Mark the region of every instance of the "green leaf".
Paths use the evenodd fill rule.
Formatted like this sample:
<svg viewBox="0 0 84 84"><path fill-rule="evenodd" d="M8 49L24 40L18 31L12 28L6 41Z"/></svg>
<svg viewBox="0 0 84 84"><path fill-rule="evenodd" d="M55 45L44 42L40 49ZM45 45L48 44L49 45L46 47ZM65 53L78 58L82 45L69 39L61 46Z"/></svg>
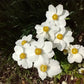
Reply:
<svg viewBox="0 0 84 84"><path fill-rule="evenodd" d="M65 61L63 62L61 62L61 66L66 73L67 73L71 66L72 65Z"/></svg>
<svg viewBox="0 0 84 84"><path fill-rule="evenodd" d="M84 75L77 73L75 73L74 76L78 78L84 78Z"/></svg>

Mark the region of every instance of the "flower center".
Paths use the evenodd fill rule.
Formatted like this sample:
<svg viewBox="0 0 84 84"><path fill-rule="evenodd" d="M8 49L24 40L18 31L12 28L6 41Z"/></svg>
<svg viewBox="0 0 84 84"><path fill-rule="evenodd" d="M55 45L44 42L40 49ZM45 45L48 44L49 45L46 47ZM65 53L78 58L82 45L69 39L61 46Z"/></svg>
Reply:
<svg viewBox="0 0 84 84"><path fill-rule="evenodd" d="M72 54L77 54L78 53L78 49L74 48L72 50Z"/></svg>
<svg viewBox="0 0 84 84"><path fill-rule="evenodd" d="M46 72L47 70L47 65L42 65L41 64L40 69L42 72Z"/></svg>
<svg viewBox="0 0 84 84"><path fill-rule="evenodd" d="M57 20L58 19L58 15L56 14L55 13L52 17L53 20Z"/></svg>
<svg viewBox="0 0 84 84"><path fill-rule="evenodd" d="M62 34L58 34L57 37L60 41L61 40L63 39L63 35Z"/></svg>
<svg viewBox="0 0 84 84"><path fill-rule="evenodd" d="M48 26L44 26L43 29L44 32L48 32L49 31L49 27Z"/></svg>
<svg viewBox="0 0 84 84"><path fill-rule="evenodd" d="M25 53L21 53L20 56L21 59L25 59L26 58L26 54Z"/></svg>
<svg viewBox="0 0 84 84"><path fill-rule="evenodd" d="M28 42L25 40L24 40L20 43L23 45Z"/></svg>
<svg viewBox="0 0 84 84"><path fill-rule="evenodd" d="M35 54L38 55L39 55L43 52L42 51L40 48L36 48L35 50Z"/></svg>
<svg viewBox="0 0 84 84"><path fill-rule="evenodd" d="M67 49L64 49L63 52L64 55L67 55L68 51Z"/></svg>
<svg viewBox="0 0 84 84"><path fill-rule="evenodd" d="M84 70L81 70L81 73L84 74Z"/></svg>

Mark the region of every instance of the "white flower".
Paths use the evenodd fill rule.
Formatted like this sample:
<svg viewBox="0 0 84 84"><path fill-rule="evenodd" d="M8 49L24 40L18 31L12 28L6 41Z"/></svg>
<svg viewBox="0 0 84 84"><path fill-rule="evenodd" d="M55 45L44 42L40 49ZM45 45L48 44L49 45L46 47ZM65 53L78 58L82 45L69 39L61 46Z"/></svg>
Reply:
<svg viewBox="0 0 84 84"><path fill-rule="evenodd" d="M81 68L78 70L80 74L84 74L84 68Z"/></svg>
<svg viewBox="0 0 84 84"><path fill-rule="evenodd" d="M84 47L79 45L70 45L68 51L68 58L67 58L70 64L71 63L75 63L73 62L81 63L83 58L84 58Z"/></svg>
<svg viewBox="0 0 84 84"><path fill-rule="evenodd" d="M39 76L43 81L48 75L48 77L52 77L60 73L61 73L62 70L61 69L58 61L53 59L50 59L50 62L45 62L45 60L40 56L38 61L35 62L34 65L38 70Z"/></svg>
<svg viewBox="0 0 84 84"><path fill-rule="evenodd" d="M26 53L25 50L26 49L20 46L15 46L14 51L15 51L12 56L12 57L16 62L17 60L18 65L21 66L26 69L29 68L33 67L32 66L32 63L30 59L29 61L29 57Z"/></svg>
<svg viewBox="0 0 84 84"><path fill-rule="evenodd" d="M73 42L74 40L74 38L72 36L72 32L67 30L64 28L62 29L54 35L54 39L52 39L54 43L54 44L57 48L58 50L62 51L67 48L68 45L69 47L70 42Z"/></svg>
<svg viewBox="0 0 84 84"><path fill-rule="evenodd" d="M24 46L26 43L31 44L31 42L35 41L32 39L32 35L30 34L27 36L23 36L22 39L18 40L17 40L15 44L18 46Z"/></svg>
<svg viewBox="0 0 84 84"><path fill-rule="evenodd" d="M45 61L48 61L50 57L51 59L54 55L54 51L52 49L53 45L52 47L52 42L48 41L43 42L45 41L42 39L40 40L39 40L35 42L32 43L30 47L26 47L26 52L28 55L28 56L32 57L30 59L34 62L38 60L41 55L43 57ZM29 51L28 52L28 50L29 50Z"/></svg>
<svg viewBox="0 0 84 84"><path fill-rule="evenodd" d="M67 82L65 81L63 81L62 84L67 84Z"/></svg>
<svg viewBox="0 0 84 84"><path fill-rule="evenodd" d="M53 24L48 23L50 22L44 22L40 25L36 25L35 27L37 34L37 36L35 37L40 38L51 40L49 39L52 38L51 35L53 33L57 33L55 32L59 31L59 27L58 27Z"/></svg>
<svg viewBox="0 0 84 84"><path fill-rule="evenodd" d="M48 10L46 13L47 21L52 22L53 22L58 26L62 27L66 26L66 22L65 19L69 14L69 12L68 11L63 9L63 5L60 4L55 7L53 5L49 5Z"/></svg>

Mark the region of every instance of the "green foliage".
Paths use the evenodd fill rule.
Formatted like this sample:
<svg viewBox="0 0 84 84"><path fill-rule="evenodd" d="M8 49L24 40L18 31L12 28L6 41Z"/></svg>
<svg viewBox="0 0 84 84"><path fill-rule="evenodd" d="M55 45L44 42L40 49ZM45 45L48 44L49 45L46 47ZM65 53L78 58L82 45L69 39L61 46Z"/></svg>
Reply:
<svg viewBox="0 0 84 84"><path fill-rule="evenodd" d="M65 61L63 62L61 62L61 67L63 68L64 72L66 72L67 73L72 65L69 63Z"/></svg>
<svg viewBox="0 0 84 84"><path fill-rule="evenodd" d="M75 73L74 76L76 76L78 78L83 78L84 76L78 73Z"/></svg>

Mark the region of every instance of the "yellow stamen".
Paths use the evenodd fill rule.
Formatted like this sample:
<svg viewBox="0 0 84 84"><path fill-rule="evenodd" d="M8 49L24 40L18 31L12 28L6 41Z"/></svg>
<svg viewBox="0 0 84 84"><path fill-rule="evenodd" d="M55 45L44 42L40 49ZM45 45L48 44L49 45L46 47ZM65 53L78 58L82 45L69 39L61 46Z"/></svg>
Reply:
<svg viewBox="0 0 84 84"><path fill-rule="evenodd" d="M20 56L21 59L25 59L26 58L26 54L25 53L21 53Z"/></svg>
<svg viewBox="0 0 84 84"><path fill-rule="evenodd" d="M62 34L58 34L57 37L60 41L61 40L63 39L63 35Z"/></svg>
<svg viewBox="0 0 84 84"><path fill-rule="evenodd" d="M47 70L47 65L42 65L41 64L40 69L42 72L46 72Z"/></svg>
<svg viewBox="0 0 84 84"><path fill-rule="evenodd" d="M42 51L40 48L36 48L35 50L35 54L38 55L39 55L43 52Z"/></svg>
<svg viewBox="0 0 84 84"><path fill-rule="evenodd" d="M55 13L52 17L53 20L57 20L58 19L58 15L56 14Z"/></svg>
<svg viewBox="0 0 84 84"><path fill-rule="evenodd" d="M78 53L78 49L74 48L72 50L72 54L77 54Z"/></svg>
<svg viewBox="0 0 84 84"><path fill-rule="evenodd" d="M81 70L81 73L84 74L84 70Z"/></svg>
<svg viewBox="0 0 84 84"><path fill-rule="evenodd" d="M49 27L48 26L44 26L43 29L44 32L48 32L49 31Z"/></svg>
<svg viewBox="0 0 84 84"><path fill-rule="evenodd" d="M28 42L25 40L24 40L20 43L23 45Z"/></svg>

